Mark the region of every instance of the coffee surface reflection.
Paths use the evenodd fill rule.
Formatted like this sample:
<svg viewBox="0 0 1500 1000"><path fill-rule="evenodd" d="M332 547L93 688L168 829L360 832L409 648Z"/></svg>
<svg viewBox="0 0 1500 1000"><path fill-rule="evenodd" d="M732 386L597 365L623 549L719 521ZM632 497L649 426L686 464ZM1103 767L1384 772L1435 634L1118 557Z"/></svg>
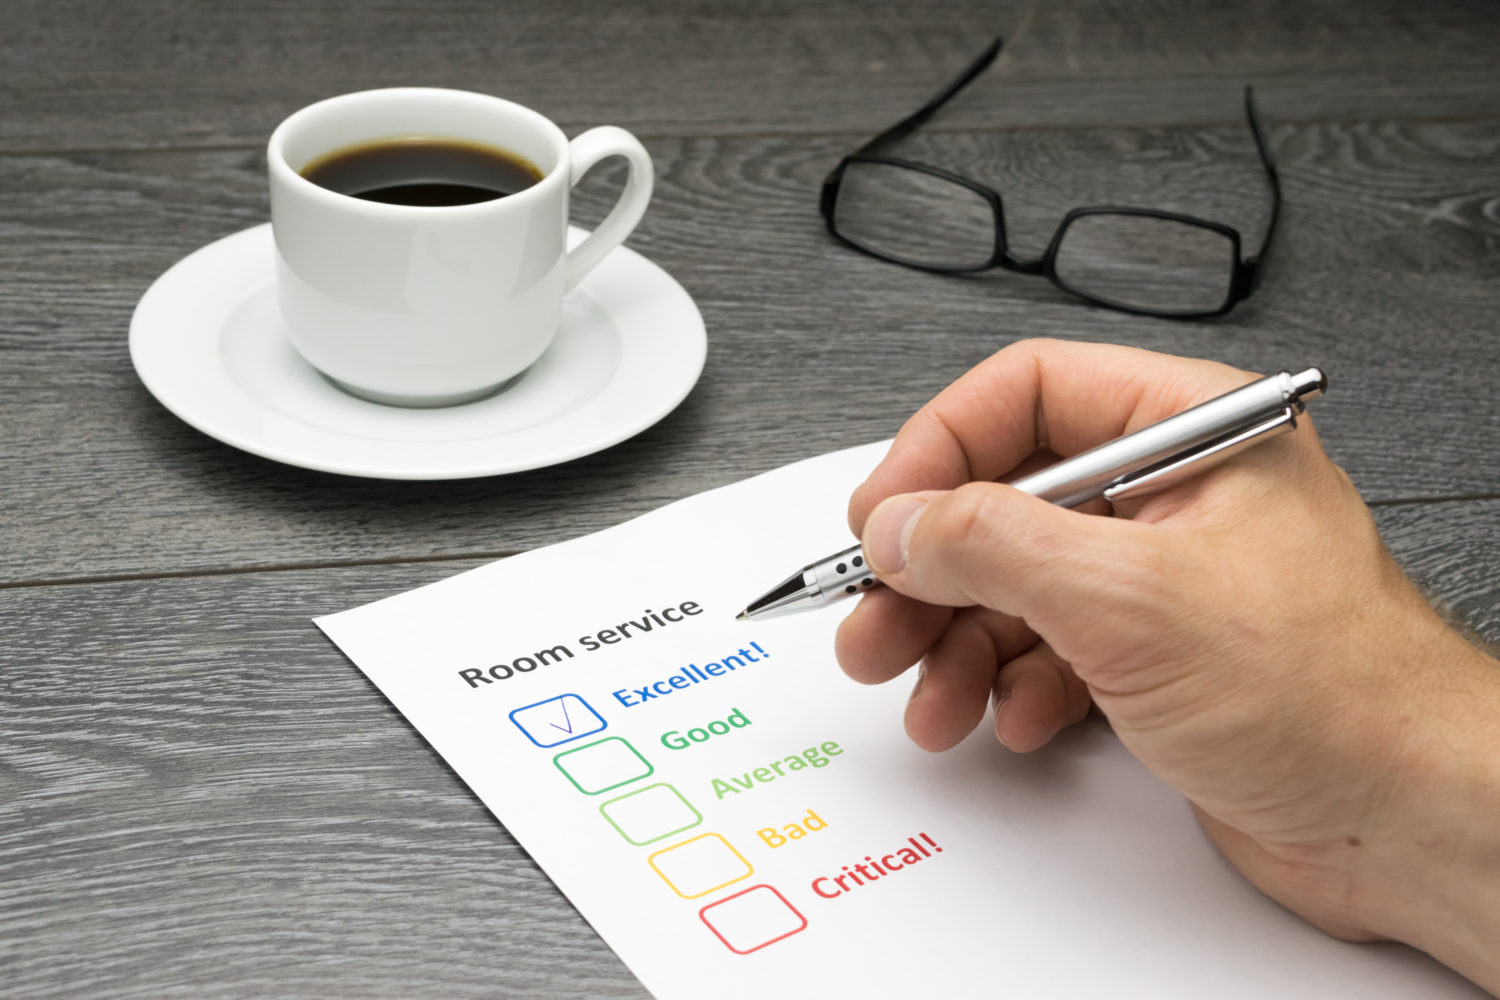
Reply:
<svg viewBox="0 0 1500 1000"><path fill-rule="evenodd" d="M476 143L430 137L405 137L345 147L320 156L299 171L304 178L326 189L370 201L425 207L459 206L494 200L525 190L540 180L543 173L525 158L500 148Z"/></svg>

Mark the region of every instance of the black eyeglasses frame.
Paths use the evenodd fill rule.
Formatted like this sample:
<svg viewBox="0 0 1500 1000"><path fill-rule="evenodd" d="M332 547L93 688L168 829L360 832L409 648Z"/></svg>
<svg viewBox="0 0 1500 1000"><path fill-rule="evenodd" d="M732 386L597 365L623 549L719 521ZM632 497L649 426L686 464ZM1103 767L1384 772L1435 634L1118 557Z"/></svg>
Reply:
<svg viewBox="0 0 1500 1000"><path fill-rule="evenodd" d="M1009 252L1002 195L987 185L931 165L877 153L878 148L908 136L994 62L1004 41L997 37L974 62L924 106L842 158L823 182L819 207L831 236L861 253L904 266L936 273L975 273L998 267L1015 273L1044 276L1056 286L1088 302L1129 313L1170 318L1207 318L1224 315L1259 288L1267 253L1278 225L1282 199L1278 174L1257 116L1251 86L1244 87L1245 114L1273 198L1265 234L1253 256L1242 256L1243 239L1236 227L1188 214L1126 205L1099 205L1074 208L1064 215L1041 258L1024 261ZM1068 228L1078 219L1093 215L1125 215L1165 220L1209 230L1231 240L1231 276L1223 303L1211 310L1150 309L1116 301L1073 287L1056 270L1057 255ZM870 248L840 232L834 216L838 195L846 168L857 163L885 165L917 171L966 188L986 201L994 216L995 243L990 258L982 264L953 266L933 265Z"/></svg>

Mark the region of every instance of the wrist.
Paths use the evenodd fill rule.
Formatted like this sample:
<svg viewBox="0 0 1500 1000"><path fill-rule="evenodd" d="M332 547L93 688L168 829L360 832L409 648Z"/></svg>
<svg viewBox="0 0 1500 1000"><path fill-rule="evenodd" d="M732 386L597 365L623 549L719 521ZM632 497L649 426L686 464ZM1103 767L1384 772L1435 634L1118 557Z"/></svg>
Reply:
<svg viewBox="0 0 1500 1000"><path fill-rule="evenodd" d="M1394 714L1400 751L1378 843L1372 843L1354 904L1362 924L1374 933L1418 947L1495 994L1500 995L1500 663L1449 631L1412 678L1410 701Z"/></svg>

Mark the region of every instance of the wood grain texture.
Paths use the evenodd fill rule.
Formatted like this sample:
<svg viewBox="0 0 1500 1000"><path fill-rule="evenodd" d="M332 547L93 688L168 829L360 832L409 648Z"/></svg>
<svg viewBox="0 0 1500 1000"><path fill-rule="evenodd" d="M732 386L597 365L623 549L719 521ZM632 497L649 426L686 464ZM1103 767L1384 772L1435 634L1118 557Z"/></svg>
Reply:
<svg viewBox="0 0 1500 1000"><path fill-rule="evenodd" d="M644 996L644 992L537 868L380 696L316 631L306 614L434 575L431 569L398 568L373 575L321 573L205 581L154 581L113 587L43 588L7 593L5 620L24 623L29 638L7 655L33 666L4 675L0 823L0 960L7 996L82 996Z"/></svg>
<svg viewBox="0 0 1500 1000"><path fill-rule="evenodd" d="M0 40L0 150L259 144L282 116L322 96L380 86L436 84L496 93L534 107L573 128L609 122L655 134L694 135L776 131L815 135L845 128L872 130L885 124L871 109L916 106L998 34L1008 45L990 80L954 108L952 120L971 126L1066 126L1108 123L1203 123L1235 120L1238 87L1251 82L1294 109L1295 118L1494 115L1500 108L1494 52L1500 33L1486 0L1432 0L1415 9L1400 0L1219 3L1214 0L1162 0L1125 4L1104 0L935 0L917 7L895 0L849 2L658 0L637 3L455 0L342 0L201 4L156 0L8 0Z"/></svg>
<svg viewBox="0 0 1500 1000"><path fill-rule="evenodd" d="M1221 322L1181 322L1128 316L1083 305L1039 279L998 272L957 279L897 268L835 246L815 212L818 183L856 137L651 139L660 174L655 202L631 244L672 272L699 301L711 338L706 372L688 401L654 429L605 453L534 473L447 484L369 482L293 469L237 452L186 427L149 397L130 367L125 340L134 303L158 273L199 244L265 219L263 164L256 150L0 156L0 215L11 238L0 244L0 352L0 458L10 470L0 522L0 580L13 582L204 569L512 552L569 537L798 458L887 436L940 387L1006 343L1031 335L1107 341L1220 359L1257 371L1319 363L1333 375L1333 392L1315 410L1326 444L1372 501L1500 494L1500 450L1474 445L1500 432L1500 396L1493 389L1496 308L1500 297L1500 121L1471 123L1272 126L1288 202L1262 291ZM915 138L903 153L948 165L1003 188L1016 251L1038 254L1064 211L1078 203L1131 202L1195 212L1239 226L1253 245L1263 231L1269 202L1246 129L1105 129L942 134ZM608 174L585 181L578 214L596 219L611 189Z"/></svg>
<svg viewBox="0 0 1500 1000"><path fill-rule="evenodd" d="M638 997L644 991L532 862L414 731L313 626L308 618L364 603L478 565L454 562L14 589L0 592L0 616L10 624L0 688L0 959L8 995L35 997L285 996ZM1375 512L1384 535L1408 571L1493 640L1500 640L1500 501L1391 505Z"/></svg>

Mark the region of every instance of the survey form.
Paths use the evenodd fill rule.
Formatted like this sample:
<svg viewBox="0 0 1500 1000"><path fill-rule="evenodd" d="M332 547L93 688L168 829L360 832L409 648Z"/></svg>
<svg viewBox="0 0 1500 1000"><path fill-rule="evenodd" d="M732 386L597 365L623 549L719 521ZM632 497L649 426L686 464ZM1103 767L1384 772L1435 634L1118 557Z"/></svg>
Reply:
<svg viewBox="0 0 1500 1000"><path fill-rule="evenodd" d="M1097 719L1071 729L1038 753L1013 756L995 741L988 721L953 751L929 755L906 740L901 719L911 679L866 688L844 677L832 656L833 631L849 606L755 623L734 620L756 589L808 556L846 542L845 500L887 449L883 442L815 458L675 503L604 531L507 559L316 622L383 692L521 844L649 990L660 999L965 996L1164 998L1482 998L1481 991L1420 953L1399 945L1353 945L1328 938L1253 889L1211 847L1182 797L1150 775Z"/></svg>

